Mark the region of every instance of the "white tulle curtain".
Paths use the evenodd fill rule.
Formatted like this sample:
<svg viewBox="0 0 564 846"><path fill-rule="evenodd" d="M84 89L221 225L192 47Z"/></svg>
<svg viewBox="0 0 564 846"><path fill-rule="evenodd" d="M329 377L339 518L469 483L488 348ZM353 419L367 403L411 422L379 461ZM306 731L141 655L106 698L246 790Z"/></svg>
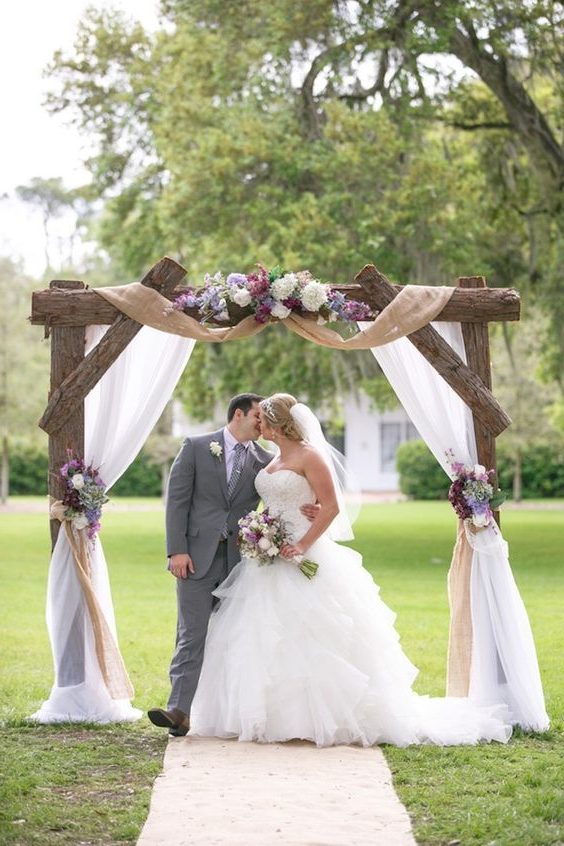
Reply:
<svg viewBox="0 0 564 846"><path fill-rule="evenodd" d="M85 460L98 468L107 486L111 487L135 458L164 409L191 354L195 342L144 326L87 397L85 403ZM93 633L66 534L60 530L50 564L47 601L47 622L55 666L55 682L49 698L32 717L40 722L81 721L103 722L136 720L141 714L127 699L112 700L105 686L95 653ZM105 618L117 640L109 578L102 542L103 531L96 540L91 561L93 587ZM108 327L90 326L87 330L87 349L95 345Z"/></svg>
<svg viewBox="0 0 564 846"><path fill-rule="evenodd" d="M535 647L528 618L509 564L507 544L497 528L489 527L469 538L472 548L471 601L473 636L469 698L478 703L490 704L505 702L510 708L513 722L528 730L545 730L549 723L546 712ZM411 420L447 474L452 477L446 450L452 450L458 460L471 465L478 462L472 414L465 404L406 337L389 344L371 350ZM432 324L466 362L466 357L460 324Z"/></svg>

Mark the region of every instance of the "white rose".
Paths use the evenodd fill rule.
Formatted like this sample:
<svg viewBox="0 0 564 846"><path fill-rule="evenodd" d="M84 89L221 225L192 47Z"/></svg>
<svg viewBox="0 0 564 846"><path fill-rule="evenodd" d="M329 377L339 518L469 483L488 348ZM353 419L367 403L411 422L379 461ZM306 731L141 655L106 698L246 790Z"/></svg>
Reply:
<svg viewBox="0 0 564 846"><path fill-rule="evenodd" d="M249 291L245 289L239 289L233 296L233 300L238 306L244 307L250 304L252 299L251 295Z"/></svg>
<svg viewBox="0 0 564 846"><path fill-rule="evenodd" d="M486 467L480 464L475 464L474 467L474 472L476 476L482 475L486 473Z"/></svg>
<svg viewBox="0 0 564 846"><path fill-rule="evenodd" d="M71 521L74 527L78 530L86 528L89 524L88 519L85 514L80 514L73 517Z"/></svg>
<svg viewBox="0 0 564 846"><path fill-rule="evenodd" d="M301 298L304 308L309 311L318 311L321 306L327 302L328 297L327 290L327 286L322 284L315 280L313 280L305 286L301 293Z"/></svg>
<svg viewBox="0 0 564 846"><path fill-rule="evenodd" d="M275 280L271 285L271 292L274 297L279 300L287 299L294 291L298 283L297 275L293 273L289 273Z"/></svg>
<svg viewBox="0 0 564 846"><path fill-rule="evenodd" d="M269 548L268 553L269 556L272 557L276 556L279 552L279 548L274 545Z"/></svg>
<svg viewBox="0 0 564 846"><path fill-rule="evenodd" d="M266 551L271 547L271 542L268 538L262 537L258 542L258 546L261 550Z"/></svg>
<svg viewBox="0 0 564 846"><path fill-rule="evenodd" d="M85 481L83 475L79 473L72 475L72 484L75 489L81 489L85 486Z"/></svg>
<svg viewBox="0 0 564 846"><path fill-rule="evenodd" d="M211 441L209 447L210 451L213 456L218 458L221 457L223 451L220 443L216 441Z"/></svg>
<svg viewBox="0 0 564 846"><path fill-rule="evenodd" d="M490 515L486 512L480 514L476 514L472 516L471 520L474 526L478 528L486 527L490 521Z"/></svg>
<svg viewBox="0 0 564 846"><path fill-rule="evenodd" d="M281 302L277 302L274 306L271 311L273 317L281 319L285 319L291 313L291 309L290 309L285 306Z"/></svg>

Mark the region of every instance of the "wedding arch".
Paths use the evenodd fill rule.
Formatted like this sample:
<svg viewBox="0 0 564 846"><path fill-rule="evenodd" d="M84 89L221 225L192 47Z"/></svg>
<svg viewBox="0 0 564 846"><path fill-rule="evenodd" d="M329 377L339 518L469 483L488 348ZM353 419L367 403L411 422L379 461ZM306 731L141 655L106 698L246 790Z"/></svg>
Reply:
<svg viewBox="0 0 564 846"><path fill-rule="evenodd" d="M107 567L100 539L92 547L64 521L65 531L59 532L64 481L59 472L69 449L98 468L110 488L134 459L166 405L196 343L241 340L267 328L238 308L220 325L201 325L194 314L171 311L170 303L180 292L186 270L166 256L139 283L91 290L84 282L53 280L47 290L33 292L31 323L42 324L51 340L51 386L48 404L39 424L49 435L49 488L53 549L48 580L47 619L55 666L55 681L49 698L33 717L42 722L90 720L101 722L136 719L140 712L131 706L133 690L119 651ZM496 468L495 439L511 422L491 392L488 322L519 320L520 299L515 289L489 289L483 276L461 277L456 287L393 286L373 265L365 266L350 285L336 286L348 299L368 302L377 318L359 325L359 332L347 340L304 314L292 314L282 321L288 329L313 342L338 349L370 349L418 431L447 473L452 476L447 451L464 463ZM514 722L529 730L544 730L548 725L536 653L528 618L510 568L507 545L495 523L474 533L460 519L448 580L450 615L446 695L467 696L479 703L507 702Z"/></svg>

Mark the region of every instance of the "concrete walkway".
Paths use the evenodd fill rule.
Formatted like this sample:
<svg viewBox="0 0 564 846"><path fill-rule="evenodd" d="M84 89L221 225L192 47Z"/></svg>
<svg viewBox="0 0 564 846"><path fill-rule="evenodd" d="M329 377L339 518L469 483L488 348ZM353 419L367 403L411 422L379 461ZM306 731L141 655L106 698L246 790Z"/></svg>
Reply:
<svg viewBox="0 0 564 846"><path fill-rule="evenodd" d="M155 782L149 815L137 846L287 846L415 846L409 818L392 787L390 770L379 748L364 749L344 746L319 749L311 744L297 741L281 744L240 743L235 740L190 737L169 740L162 773Z"/></svg>

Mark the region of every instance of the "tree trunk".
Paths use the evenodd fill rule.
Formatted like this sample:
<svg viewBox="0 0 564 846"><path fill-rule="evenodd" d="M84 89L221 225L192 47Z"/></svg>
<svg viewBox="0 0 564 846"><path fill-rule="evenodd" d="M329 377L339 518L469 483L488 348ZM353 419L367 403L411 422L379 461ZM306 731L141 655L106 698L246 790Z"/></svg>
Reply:
<svg viewBox="0 0 564 846"><path fill-rule="evenodd" d="M514 465L513 487L512 491L514 502L521 502L522 498L522 454L520 449L517 449L515 454Z"/></svg>
<svg viewBox="0 0 564 846"><path fill-rule="evenodd" d="M166 498L166 492L167 484L171 466L171 462L167 460L161 464L161 496L164 505Z"/></svg>
<svg viewBox="0 0 564 846"><path fill-rule="evenodd" d="M5 434L2 439L2 452L0 476L0 500L3 505L7 503L9 492L9 461L8 440L8 436Z"/></svg>

